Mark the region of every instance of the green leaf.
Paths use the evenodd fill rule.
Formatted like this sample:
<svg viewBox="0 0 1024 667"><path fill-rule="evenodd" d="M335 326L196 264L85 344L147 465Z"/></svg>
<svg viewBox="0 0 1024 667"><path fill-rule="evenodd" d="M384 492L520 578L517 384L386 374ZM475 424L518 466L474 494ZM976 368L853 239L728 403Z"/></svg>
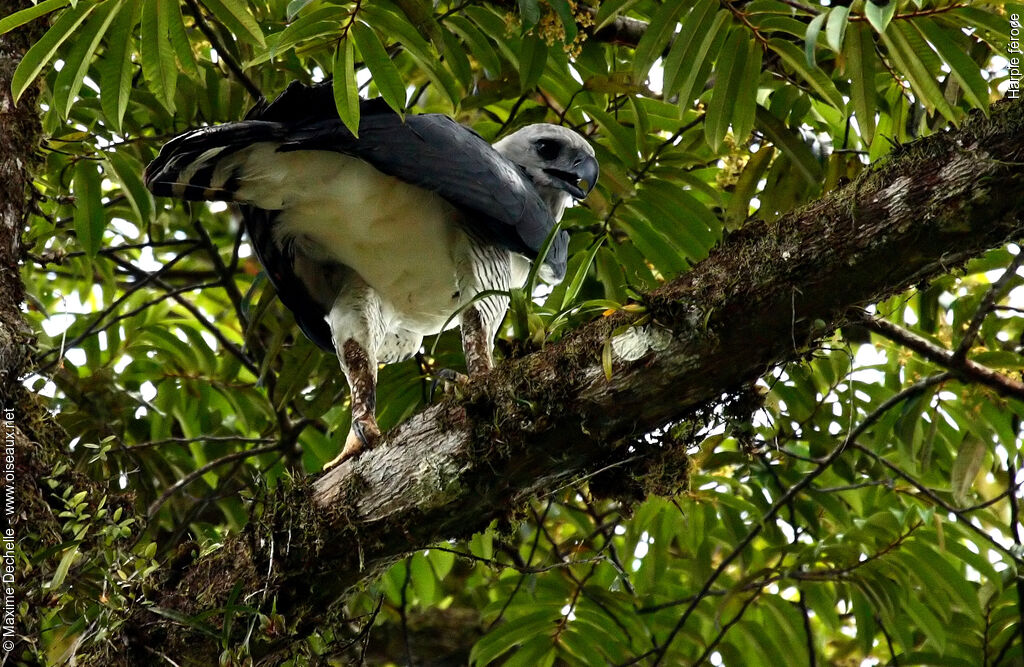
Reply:
<svg viewBox="0 0 1024 667"><path fill-rule="evenodd" d="M429 605L436 602L438 589L436 578L428 560L422 553L417 553L409 559L409 565L410 581L417 596L422 604Z"/></svg>
<svg viewBox="0 0 1024 667"><path fill-rule="evenodd" d="M444 59L452 72L465 90L472 90L476 84L475 76L464 45L454 33L448 30L442 30L440 37L445 46Z"/></svg>
<svg viewBox="0 0 1024 667"><path fill-rule="evenodd" d="M923 63L919 55L922 49L930 51L916 32L912 34L918 44L912 44L909 38L910 33L905 33L902 25L896 25L893 30L882 34L881 38L886 45L889 55L895 63L898 70L907 77L919 101L930 111L937 110L950 121L957 121L957 115L945 98L934 77L934 72Z"/></svg>
<svg viewBox="0 0 1024 667"><path fill-rule="evenodd" d="M805 61L804 56L796 46L789 42L779 39L771 39L768 46L781 56L782 60L810 85L813 90L825 101L839 110L843 110L845 105L841 95L827 74L817 67L808 67Z"/></svg>
<svg viewBox="0 0 1024 667"><path fill-rule="evenodd" d="M738 229L750 214L750 203L756 193L757 186L769 164L774 153L774 148L769 145L762 145L759 150L751 155L749 160L738 178L725 214L726 227L730 230Z"/></svg>
<svg viewBox="0 0 1024 667"><path fill-rule="evenodd" d="M808 25L804 38L805 58L808 67L816 67L816 48L821 29L828 17L828 13L821 13L816 16Z"/></svg>
<svg viewBox="0 0 1024 667"><path fill-rule="evenodd" d="M517 0L521 18L523 31L527 31L534 27L538 22L540 18L540 10L538 0Z"/></svg>
<svg viewBox="0 0 1024 667"><path fill-rule="evenodd" d="M950 483L954 499L961 505L969 505L970 498L969 493L985 459L987 448L983 440L972 433L966 433L957 452L950 474L951 478Z"/></svg>
<svg viewBox="0 0 1024 667"><path fill-rule="evenodd" d="M12 76L11 85L13 100L15 104L28 87L35 80L42 70L52 59L59 48L87 17L96 6L95 3L83 2L63 12L45 34L25 54Z"/></svg>
<svg viewBox="0 0 1024 667"><path fill-rule="evenodd" d="M668 53L663 62L663 91L666 95L674 93L679 84L679 79L682 65L685 61L689 67L693 57L689 52L694 49L696 36L705 34L714 19L717 7L717 3L712 0L699 0L682 20L680 26L680 31L674 40Z"/></svg>
<svg viewBox="0 0 1024 667"><path fill-rule="evenodd" d="M202 4L220 21L238 37L243 40L262 47L266 46L265 39L261 29L253 16L248 10L246 4L236 0L201 0Z"/></svg>
<svg viewBox="0 0 1024 667"><path fill-rule="evenodd" d="M746 60L746 66L738 85L732 122L734 136L737 142L743 142L747 140L755 124L757 101L762 65L763 51L760 43L753 39L748 39L747 45L749 50Z"/></svg>
<svg viewBox="0 0 1024 667"><path fill-rule="evenodd" d="M761 64L761 47L750 38L745 30L737 28L723 43L716 69L716 83L711 93L705 124L705 135L713 150L718 151L730 125L733 129L735 140L740 143L746 139L754 125L756 100Z"/></svg>
<svg viewBox="0 0 1024 667"><path fill-rule="evenodd" d="M131 82L133 73L131 39L110 39L107 44L105 53L98 67L100 73L101 107L107 122L117 133L121 133L121 127L132 91ZM130 35L139 21L141 6L140 0L128 0L128 4L116 16L109 32L114 35Z"/></svg>
<svg viewBox="0 0 1024 667"><path fill-rule="evenodd" d="M597 122L603 132L603 136L607 138L618 158L628 165L635 165L639 158L638 149L635 143L635 135L620 124L613 116L594 106L587 105L582 107L583 111Z"/></svg>
<svg viewBox="0 0 1024 667"><path fill-rule="evenodd" d="M54 572L54 574L47 587L51 591L55 591L60 589L75 558L79 552L79 542L75 541L72 546L65 550L63 555Z"/></svg>
<svg viewBox="0 0 1024 667"><path fill-rule="evenodd" d="M473 647L470 654L470 665L489 665L496 659L517 645L523 644L536 635L548 634L555 628L555 624L560 617L558 609L540 609L506 622L484 635Z"/></svg>
<svg viewBox="0 0 1024 667"><path fill-rule="evenodd" d="M620 643L620 640L608 633L604 626L580 620L582 615L577 614L577 620L571 623L567 629L560 637L560 643L577 661L581 665L606 665L610 662L606 656L601 653L601 648L608 650Z"/></svg>
<svg viewBox="0 0 1024 667"><path fill-rule="evenodd" d="M108 0L99 4L97 9L77 33L75 41L66 58L63 67L56 77L53 96L54 105L64 118L68 118L71 108L75 102L95 53L108 28L122 7L122 0ZM119 36L112 41L127 41Z"/></svg>
<svg viewBox="0 0 1024 667"><path fill-rule="evenodd" d="M984 109L988 108L989 96L989 87L982 75L978 64L954 42L953 37L931 19L926 19L912 22L913 27L920 31L930 44L949 67L953 75L960 84L966 98L974 107Z"/></svg>
<svg viewBox="0 0 1024 667"><path fill-rule="evenodd" d="M713 12L718 3L713 3L711 7L712 13L696 15L699 6L691 13L684 27L689 26L691 18L700 21L692 25L693 37L686 40L685 49L674 58L670 55L672 74L670 79L668 61L666 65L666 94L678 93L680 106L684 109L690 108L692 101L699 96L704 87L709 69L709 55L716 42L723 27L728 21L730 14L724 9ZM681 35L677 43L683 40Z"/></svg>
<svg viewBox="0 0 1024 667"><path fill-rule="evenodd" d="M659 204L673 209L685 218L688 237L695 239L700 248L696 257L702 258L706 252L720 239L721 223L717 216L703 203L687 190L669 181L658 179L647 179L640 193L654 196L647 198L655 200Z"/></svg>
<svg viewBox="0 0 1024 667"><path fill-rule="evenodd" d="M896 0L890 0L883 6L879 6L868 0L865 4L864 12L869 22L875 30L880 34L884 34L895 13L898 3Z"/></svg>
<svg viewBox="0 0 1024 667"><path fill-rule="evenodd" d="M593 31L596 32L610 23L633 6L639 2L639 0L606 0L598 5Z"/></svg>
<svg viewBox="0 0 1024 667"><path fill-rule="evenodd" d="M727 132L732 118L733 103L737 94L748 51L744 32L739 28L732 30L722 45L715 71L716 81L707 110L704 127L706 139L714 151L718 151Z"/></svg>
<svg viewBox="0 0 1024 667"><path fill-rule="evenodd" d="M835 6L829 11L826 29L826 40L831 49L837 53L841 51L845 36L846 31L849 24L848 18L851 10L851 6Z"/></svg>
<svg viewBox="0 0 1024 667"><path fill-rule="evenodd" d="M871 30L862 24L852 25L852 35L846 42L846 57L851 85L851 99L858 126L865 145L871 145L875 130L876 97L875 80L875 64L877 59L874 50L874 42Z"/></svg>
<svg viewBox="0 0 1024 667"><path fill-rule="evenodd" d="M672 206L670 201L650 196L644 191L641 196L630 201L628 205L630 210L640 214L658 236L661 255L652 255L652 262L666 274L674 274L687 269L685 260L694 261L703 258L706 248L691 232L690 225L684 210ZM652 242L655 237L648 235L648 242ZM666 260L667 253L672 259Z"/></svg>
<svg viewBox="0 0 1024 667"><path fill-rule="evenodd" d="M523 93L533 90L543 74L548 55L548 50L544 41L538 35L528 35L523 38L519 54L519 68L520 88Z"/></svg>
<svg viewBox="0 0 1024 667"><path fill-rule="evenodd" d="M686 270L689 266L679 249L654 227L658 220L649 218L651 203L638 199L630 202L625 210L616 218L616 224L624 230L643 255L658 271L667 276L676 274Z"/></svg>
<svg viewBox="0 0 1024 667"><path fill-rule="evenodd" d="M0 35L1 35L44 15L50 13L67 5L70 0L45 0L37 4L13 13L1 19L0 20Z"/></svg>
<svg viewBox="0 0 1024 667"><path fill-rule="evenodd" d="M111 171L120 183L123 191L137 217L135 221L141 226L147 226L153 219L154 203L152 194L145 187L142 181L142 165L118 150L105 154L106 161Z"/></svg>
<svg viewBox="0 0 1024 667"><path fill-rule="evenodd" d="M384 48L375 31L365 23L358 21L351 26L352 36L363 60L373 77L373 81L381 95L391 108L399 112L403 112L406 104L406 90L400 74Z"/></svg>
<svg viewBox="0 0 1024 667"><path fill-rule="evenodd" d="M210 626L202 622L197 618L188 615L174 609L161 607L154 605L147 607L147 610L158 615L163 616L183 625L194 629L218 641L221 639L221 635Z"/></svg>
<svg viewBox="0 0 1024 667"><path fill-rule="evenodd" d="M86 159L80 159L75 163L73 181L73 191L75 198L75 212L74 225L79 244L90 258L95 257L102 244L102 237L105 226L105 214L101 198L101 179L96 163Z"/></svg>
<svg viewBox="0 0 1024 667"><path fill-rule="evenodd" d="M176 89L178 71L172 46L170 42L169 28L166 10L160 6L176 0L143 0L141 20L141 62L143 75L149 88L170 112L175 110L174 100Z"/></svg>
<svg viewBox="0 0 1024 667"><path fill-rule="evenodd" d="M501 62L498 55L485 35L465 17L454 15L447 19L448 27L461 38L469 48L470 54L476 58L483 67L488 78L493 78L499 75L502 69Z"/></svg>
<svg viewBox="0 0 1024 667"><path fill-rule="evenodd" d="M410 25L406 19L384 8L383 4L363 4L361 12L367 23L386 34L396 37L403 48L415 61L432 82L445 92L452 104L457 106L462 98L462 93L452 74L438 62L438 57L431 52L430 44Z"/></svg>
<svg viewBox="0 0 1024 667"><path fill-rule="evenodd" d="M169 30L170 39L173 49L184 72L193 77L198 79L200 74L191 43L187 34L180 5L177 1L170 3L165 3L161 10L167 13L163 18Z"/></svg>
<svg viewBox="0 0 1024 667"><path fill-rule="evenodd" d="M866 596L857 590L853 590L850 597L852 604L853 612L856 623L857 639L862 651L866 654L871 652L876 632L875 612L872 604Z"/></svg>
<svg viewBox="0 0 1024 667"><path fill-rule="evenodd" d="M908 540L904 545L904 552L913 553L918 570L929 570L932 576L929 578L937 584L933 588L941 589L946 592L947 601L958 602L961 609L969 614L976 615L981 614L975 589L965 578L961 568L956 567L951 563L948 555L941 553L919 536L917 539Z"/></svg>
<svg viewBox="0 0 1024 667"><path fill-rule="evenodd" d="M442 582L451 571L455 563L455 554L449 551L434 548L428 551L427 556L433 568L435 575Z"/></svg>
<svg viewBox="0 0 1024 667"><path fill-rule="evenodd" d="M675 32L679 18L687 8L687 3L681 2L665 2L651 18L633 54L633 75L635 84L643 84L653 63L659 58Z"/></svg>
<svg viewBox="0 0 1024 667"><path fill-rule="evenodd" d="M471 5L466 7L465 13L484 34L494 36L494 45L505 59L510 62L517 62L517 56L511 45L511 40L502 38L507 32L504 15L482 6Z"/></svg>
<svg viewBox="0 0 1024 667"><path fill-rule="evenodd" d="M307 6L314 0L290 0L286 9L286 20L291 21Z"/></svg>
<svg viewBox="0 0 1024 667"><path fill-rule="evenodd" d="M914 627L922 631L925 635L941 652L945 647L946 640L948 636L947 628L938 617L913 594L909 594L904 601L903 609L914 623Z"/></svg>
<svg viewBox="0 0 1024 667"><path fill-rule="evenodd" d="M567 282L559 310L569 307L575 300L580 290L598 251L602 247L603 236L591 243L587 251ZM575 255L572 259L576 259Z"/></svg>
<svg viewBox="0 0 1024 667"><path fill-rule="evenodd" d="M821 165L811 152L800 136L791 130L779 119L759 105L756 109L756 125L775 146L786 153L793 161L799 171L810 185L816 185L821 172Z"/></svg>
<svg viewBox="0 0 1024 667"><path fill-rule="evenodd" d="M281 55L298 44L312 40L318 37L330 36L332 42L341 31L343 24L343 15L333 6L327 6L313 11L295 20L282 31L269 36L267 49L256 55L245 63L246 67L262 63Z"/></svg>
<svg viewBox="0 0 1024 667"><path fill-rule="evenodd" d="M333 87L335 103L341 120L354 135L358 136L360 112L358 88L355 77L354 66L354 41L346 39L338 45L335 55L333 71L334 72Z"/></svg>

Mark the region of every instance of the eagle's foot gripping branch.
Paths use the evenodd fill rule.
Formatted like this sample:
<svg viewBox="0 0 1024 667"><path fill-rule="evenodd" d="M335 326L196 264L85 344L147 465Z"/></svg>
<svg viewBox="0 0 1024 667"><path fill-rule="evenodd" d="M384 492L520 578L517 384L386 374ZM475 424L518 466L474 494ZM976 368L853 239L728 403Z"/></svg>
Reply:
<svg viewBox="0 0 1024 667"><path fill-rule="evenodd" d="M358 456L362 451L374 448L382 435L373 417L363 418L354 418L352 426L346 439L345 445L340 454L324 465L323 470L328 470L337 466L349 459Z"/></svg>

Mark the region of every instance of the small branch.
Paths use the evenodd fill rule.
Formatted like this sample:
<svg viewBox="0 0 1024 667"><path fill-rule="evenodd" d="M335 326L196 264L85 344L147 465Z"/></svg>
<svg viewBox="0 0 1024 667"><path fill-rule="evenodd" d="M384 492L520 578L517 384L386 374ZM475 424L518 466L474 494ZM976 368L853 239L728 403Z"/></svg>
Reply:
<svg viewBox="0 0 1024 667"><path fill-rule="evenodd" d="M215 468L230 462L279 450L280 442L274 444L247 450L242 450L223 456L200 467L190 473L165 490L147 509L147 517L152 518L162 505L173 495L178 491Z"/></svg>
<svg viewBox="0 0 1024 667"><path fill-rule="evenodd" d="M1017 473L1018 469L1013 461L1008 466L1009 487L1008 492L1008 500L1010 508L1010 521L1011 531L1015 547L1015 552L1022 553L1021 542L1019 508ZM1018 637L1024 647L1024 580L1018 576L1015 581L1015 585L1018 601ZM1017 257L1023 256L1024 252L1020 252Z"/></svg>
<svg viewBox="0 0 1024 667"><path fill-rule="evenodd" d="M184 308L217 339L220 344L233 355L255 376L259 377L259 367L237 345L226 337L223 331L213 323L193 304L176 293L173 297L176 302ZM156 275L144 271L130 263L115 257L114 261L141 279ZM175 290L163 280L154 277L153 282L169 292Z"/></svg>
<svg viewBox="0 0 1024 667"><path fill-rule="evenodd" d="M1011 282L1024 261L1024 248L1021 248L998 280L991 285L978 307L964 334L960 344L951 357L956 362L964 361L975 340L984 320L998 302L1004 298L1010 287Z"/></svg>
<svg viewBox="0 0 1024 667"><path fill-rule="evenodd" d="M695 665L700 665L705 663L719 643L723 640L725 635L735 624L741 620L749 606L757 599L761 596L760 589L749 596L744 602L733 618L722 626L718 634L709 644L702 653L692 664ZM659 664L660 658L653 664Z"/></svg>
<svg viewBox="0 0 1024 667"><path fill-rule="evenodd" d="M955 354L940 346L904 328L885 320L871 316L863 310L853 316L857 323L893 342L912 350L932 362L955 373L962 378L982 384L991 388L1001 395L1024 400L1024 384L970 360L955 358Z"/></svg>
<svg viewBox="0 0 1024 667"><path fill-rule="evenodd" d="M228 68L241 85L248 91L250 95L257 103L264 102L265 98L260 90L246 74L231 54L221 43L219 39L212 29L202 16L202 11L197 0L185 0L199 29L207 39L215 50L219 58Z"/></svg>
<svg viewBox="0 0 1024 667"><path fill-rule="evenodd" d="M1002 545L984 530L976 526L966 515L968 511L954 506L948 503L927 487L919 482L901 469L873 451L857 443L853 443L852 447L879 462L899 477L911 484L924 496L943 509L960 517L964 526L976 534L995 549L1007 555L1019 565L1024 565L1024 559Z"/></svg>
<svg viewBox="0 0 1024 667"><path fill-rule="evenodd" d="M172 444L186 445L197 443L231 443L260 444L275 443L279 440L272 438L265 438L234 436L217 436L206 435L193 438L181 437L172 437L138 443L126 448L133 451L145 448L159 447L163 445Z"/></svg>
<svg viewBox="0 0 1024 667"><path fill-rule="evenodd" d="M219 250L212 240L205 228L197 217L193 217L192 223L198 234L203 246L210 258L227 294L233 305L236 315L244 330L247 324L243 306L243 297L233 279L233 271L226 266L219 254Z"/></svg>
<svg viewBox="0 0 1024 667"><path fill-rule="evenodd" d="M156 271L151 273L138 270L136 283L132 285L97 316L83 332L70 341L66 341L60 346L47 351L37 358L36 364L48 355L56 353L57 358L36 370L37 374L46 372L60 361L65 350L73 348L90 336L95 334L101 322L108 316L121 304L149 283L157 281L177 263L193 252L198 246L192 245L167 262ZM135 269L133 265L112 254L108 257L121 266L128 265Z"/></svg>

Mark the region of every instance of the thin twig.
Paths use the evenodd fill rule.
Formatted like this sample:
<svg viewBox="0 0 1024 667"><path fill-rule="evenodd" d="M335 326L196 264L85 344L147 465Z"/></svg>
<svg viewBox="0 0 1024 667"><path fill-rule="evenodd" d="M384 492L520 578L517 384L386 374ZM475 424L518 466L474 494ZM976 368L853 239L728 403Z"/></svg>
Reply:
<svg viewBox="0 0 1024 667"><path fill-rule="evenodd" d="M1016 552L1021 553L1022 540L1020 532L1018 491L1019 487L1017 480L1017 468L1014 462L1008 464L1009 488L1008 498L1010 507L1010 525ZM1018 626L1017 635L1021 642L1021 646L1024 646L1024 580L1018 575L1015 579L1015 586L1018 599ZM1022 251L1018 256L1024 255Z"/></svg>
<svg viewBox="0 0 1024 667"><path fill-rule="evenodd" d="M197 26L215 50L219 58L228 68L241 85L245 88L257 103L264 102L265 98L260 90L256 85L244 72L241 66L237 63L232 55L221 43L219 39L212 29L202 16L202 11L196 0L185 0L186 4L190 9Z"/></svg>
<svg viewBox="0 0 1024 667"><path fill-rule="evenodd" d="M49 355L54 353L58 355L54 360L37 369L36 373L43 373L59 362L63 355L64 350L76 347L80 343L95 333L101 322L133 294L141 289L151 282L155 282L173 266L193 252L199 246L193 245L175 256L156 271L151 273L138 270L137 281L102 311L86 328L81 334L59 347L48 350L37 357L37 363ZM130 264L111 254L109 258L119 265Z"/></svg>
<svg viewBox="0 0 1024 667"><path fill-rule="evenodd" d="M224 288L235 310L238 319L244 329L247 324L242 305L243 297L233 278L233 274L224 263L219 253L219 249L213 242L205 228L197 217L193 217L192 223L198 234L203 246L206 250L216 271L219 275Z"/></svg>
<svg viewBox="0 0 1024 667"><path fill-rule="evenodd" d="M1003 299L1010 287L1011 282L1024 261L1024 248L1022 248L1008 265L999 279L990 286L977 309L965 332L960 344L952 356L953 361L962 361L966 359L967 354L971 348L984 321L998 301Z"/></svg>
<svg viewBox="0 0 1024 667"><path fill-rule="evenodd" d="M210 322L194 304L178 295L173 295L174 300L191 314L205 328L216 338L221 345L233 355L255 376L260 376L259 369L255 362L246 355L244 351L233 342L228 339L220 328ZM114 261L142 279L156 275L144 271L130 263L118 258L113 258ZM153 282L165 290L173 291L172 287L164 281L158 278L153 278Z"/></svg>
<svg viewBox="0 0 1024 667"><path fill-rule="evenodd" d="M1024 565L1024 559L1016 554L1011 550L1002 545L984 530L974 525L974 523L964 516L969 511L954 506L946 502L930 489L922 484L880 455L857 443L853 443L852 447L869 456L915 487L921 494L948 512L955 514L962 519L961 523L968 529L975 533L995 549L1007 555L1019 565Z"/></svg>
<svg viewBox="0 0 1024 667"><path fill-rule="evenodd" d="M164 491L147 509L147 517L152 518L162 505L175 493L215 468L230 462L275 451L280 447L280 443L269 445L247 450L242 450L228 454L204 465L191 472Z"/></svg>

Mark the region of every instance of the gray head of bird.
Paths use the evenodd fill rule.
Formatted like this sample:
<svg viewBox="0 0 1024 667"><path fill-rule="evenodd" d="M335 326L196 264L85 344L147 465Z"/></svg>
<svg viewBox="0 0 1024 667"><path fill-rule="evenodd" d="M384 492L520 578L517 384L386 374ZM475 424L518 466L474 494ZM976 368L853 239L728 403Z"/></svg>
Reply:
<svg viewBox="0 0 1024 667"><path fill-rule="evenodd" d="M582 136L569 128L547 123L529 125L505 137L493 145L495 150L520 167L530 178L557 221L572 201L585 198L593 188L599 176L599 167L592 147Z"/></svg>

